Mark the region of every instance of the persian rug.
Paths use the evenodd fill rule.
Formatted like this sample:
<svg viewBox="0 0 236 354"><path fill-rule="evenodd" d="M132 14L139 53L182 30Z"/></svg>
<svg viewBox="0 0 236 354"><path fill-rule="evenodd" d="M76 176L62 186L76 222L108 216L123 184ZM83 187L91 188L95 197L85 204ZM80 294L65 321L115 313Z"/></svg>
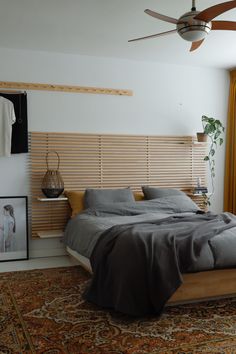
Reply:
<svg viewBox="0 0 236 354"><path fill-rule="evenodd" d="M61 353L72 354L147 354L166 353L170 354L213 353L236 353L236 299L231 299L168 307L160 318L152 317L135 319L116 313L102 309L83 300L82 296L91 276L80 267L66 267L40 270L24 271L0 274L0 354L20 353L25 354L32 353L57 354Z"/></svg>

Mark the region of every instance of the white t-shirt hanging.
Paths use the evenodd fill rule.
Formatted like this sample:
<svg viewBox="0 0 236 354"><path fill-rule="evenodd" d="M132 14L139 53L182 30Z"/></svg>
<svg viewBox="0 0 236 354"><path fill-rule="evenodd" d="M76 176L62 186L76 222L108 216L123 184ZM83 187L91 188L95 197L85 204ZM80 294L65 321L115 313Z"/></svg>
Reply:
<svg viewBox="0 0 236 354"><path fill-rule="evenodd" d="M1 96L0 97L0 156L10 156L11 154L11 146L12 126L16 120L13 103L9 100Z"/></svg>

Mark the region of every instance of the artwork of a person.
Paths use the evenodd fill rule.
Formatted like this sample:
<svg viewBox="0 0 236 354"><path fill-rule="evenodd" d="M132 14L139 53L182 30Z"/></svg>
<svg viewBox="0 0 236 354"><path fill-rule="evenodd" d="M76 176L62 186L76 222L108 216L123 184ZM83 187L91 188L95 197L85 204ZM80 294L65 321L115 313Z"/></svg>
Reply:
<svg viewBox="0 0 236 354"><path fill-rule="evenodd" d="M3 207L3 224L0 228L0 252L12 252L16 250L15 247L15 239L16 223L14 213L14 209L12 205L8 204Z"/></svg>

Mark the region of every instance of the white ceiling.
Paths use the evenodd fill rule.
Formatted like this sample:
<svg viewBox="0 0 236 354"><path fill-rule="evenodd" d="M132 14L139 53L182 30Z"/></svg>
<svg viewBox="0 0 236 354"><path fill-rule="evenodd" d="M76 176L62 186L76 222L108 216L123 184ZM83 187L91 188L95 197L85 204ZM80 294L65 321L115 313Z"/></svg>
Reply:
<svg viewBox="0 0 236 354"><path fill-rule="evenodd" d="M236 31L211 31L204 43L197 51L189 53L190 43L183 40L177 34L128 44L129 39L174 29L174 25L153 18L145 14L144 10L148 8L171 17L177 18L191 9L191 0L0 0L0 47L48 51L98 56L115 57L138 60L159 61L180 64L206 66L222 68L232 68L236 66ZM222 1L218 0L196 0L197 10L202 10ZM216 18L236 21L236 8Z"/></svg>

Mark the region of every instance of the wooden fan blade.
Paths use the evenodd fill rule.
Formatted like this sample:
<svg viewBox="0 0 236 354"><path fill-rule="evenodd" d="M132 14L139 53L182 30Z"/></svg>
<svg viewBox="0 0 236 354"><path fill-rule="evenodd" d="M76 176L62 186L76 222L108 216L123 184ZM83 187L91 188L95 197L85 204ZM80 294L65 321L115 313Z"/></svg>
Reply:
<svg viewBox="0 0 236 354"><path fill-rule="evenodd" d="M147 36L134 39L128 40L128 42L132 42L141 40L146 39L154 38L170 34L175 33L177 32L176 28L175 30L168 31L152 35Z"/></svg>
<svg viewBox="0 0 236 354"><path fill-rule="evenodd" d="M144 12L149 15L155 18L168 22L175 24L177 24L178 20L174 18L163 15L148 9L147 8Z"/></svg>
<svg viewBox="0 0 236 354"><path fill-rule="evenodd" d="M232 21L212 21L212 30L231 30L235 31L236 29L236 22Z"/></svg>
<svg viewBox="0 0 236 354"><path fill-rule="evenodd" d="M203 43L204 39L194 42L192 42L192 47L191 45L190 52L191 52L199 48L202 43Z"/></svg>
<svg viewBox="0 0 236 354"><path fill-rule="evenodd" d="M204 10L195 16L195 19L201 20L207 22L209 22L216 17L225 12L231 9L236 7L236 0L232 0L234 1L230 1L215 5Z"/></svg>

